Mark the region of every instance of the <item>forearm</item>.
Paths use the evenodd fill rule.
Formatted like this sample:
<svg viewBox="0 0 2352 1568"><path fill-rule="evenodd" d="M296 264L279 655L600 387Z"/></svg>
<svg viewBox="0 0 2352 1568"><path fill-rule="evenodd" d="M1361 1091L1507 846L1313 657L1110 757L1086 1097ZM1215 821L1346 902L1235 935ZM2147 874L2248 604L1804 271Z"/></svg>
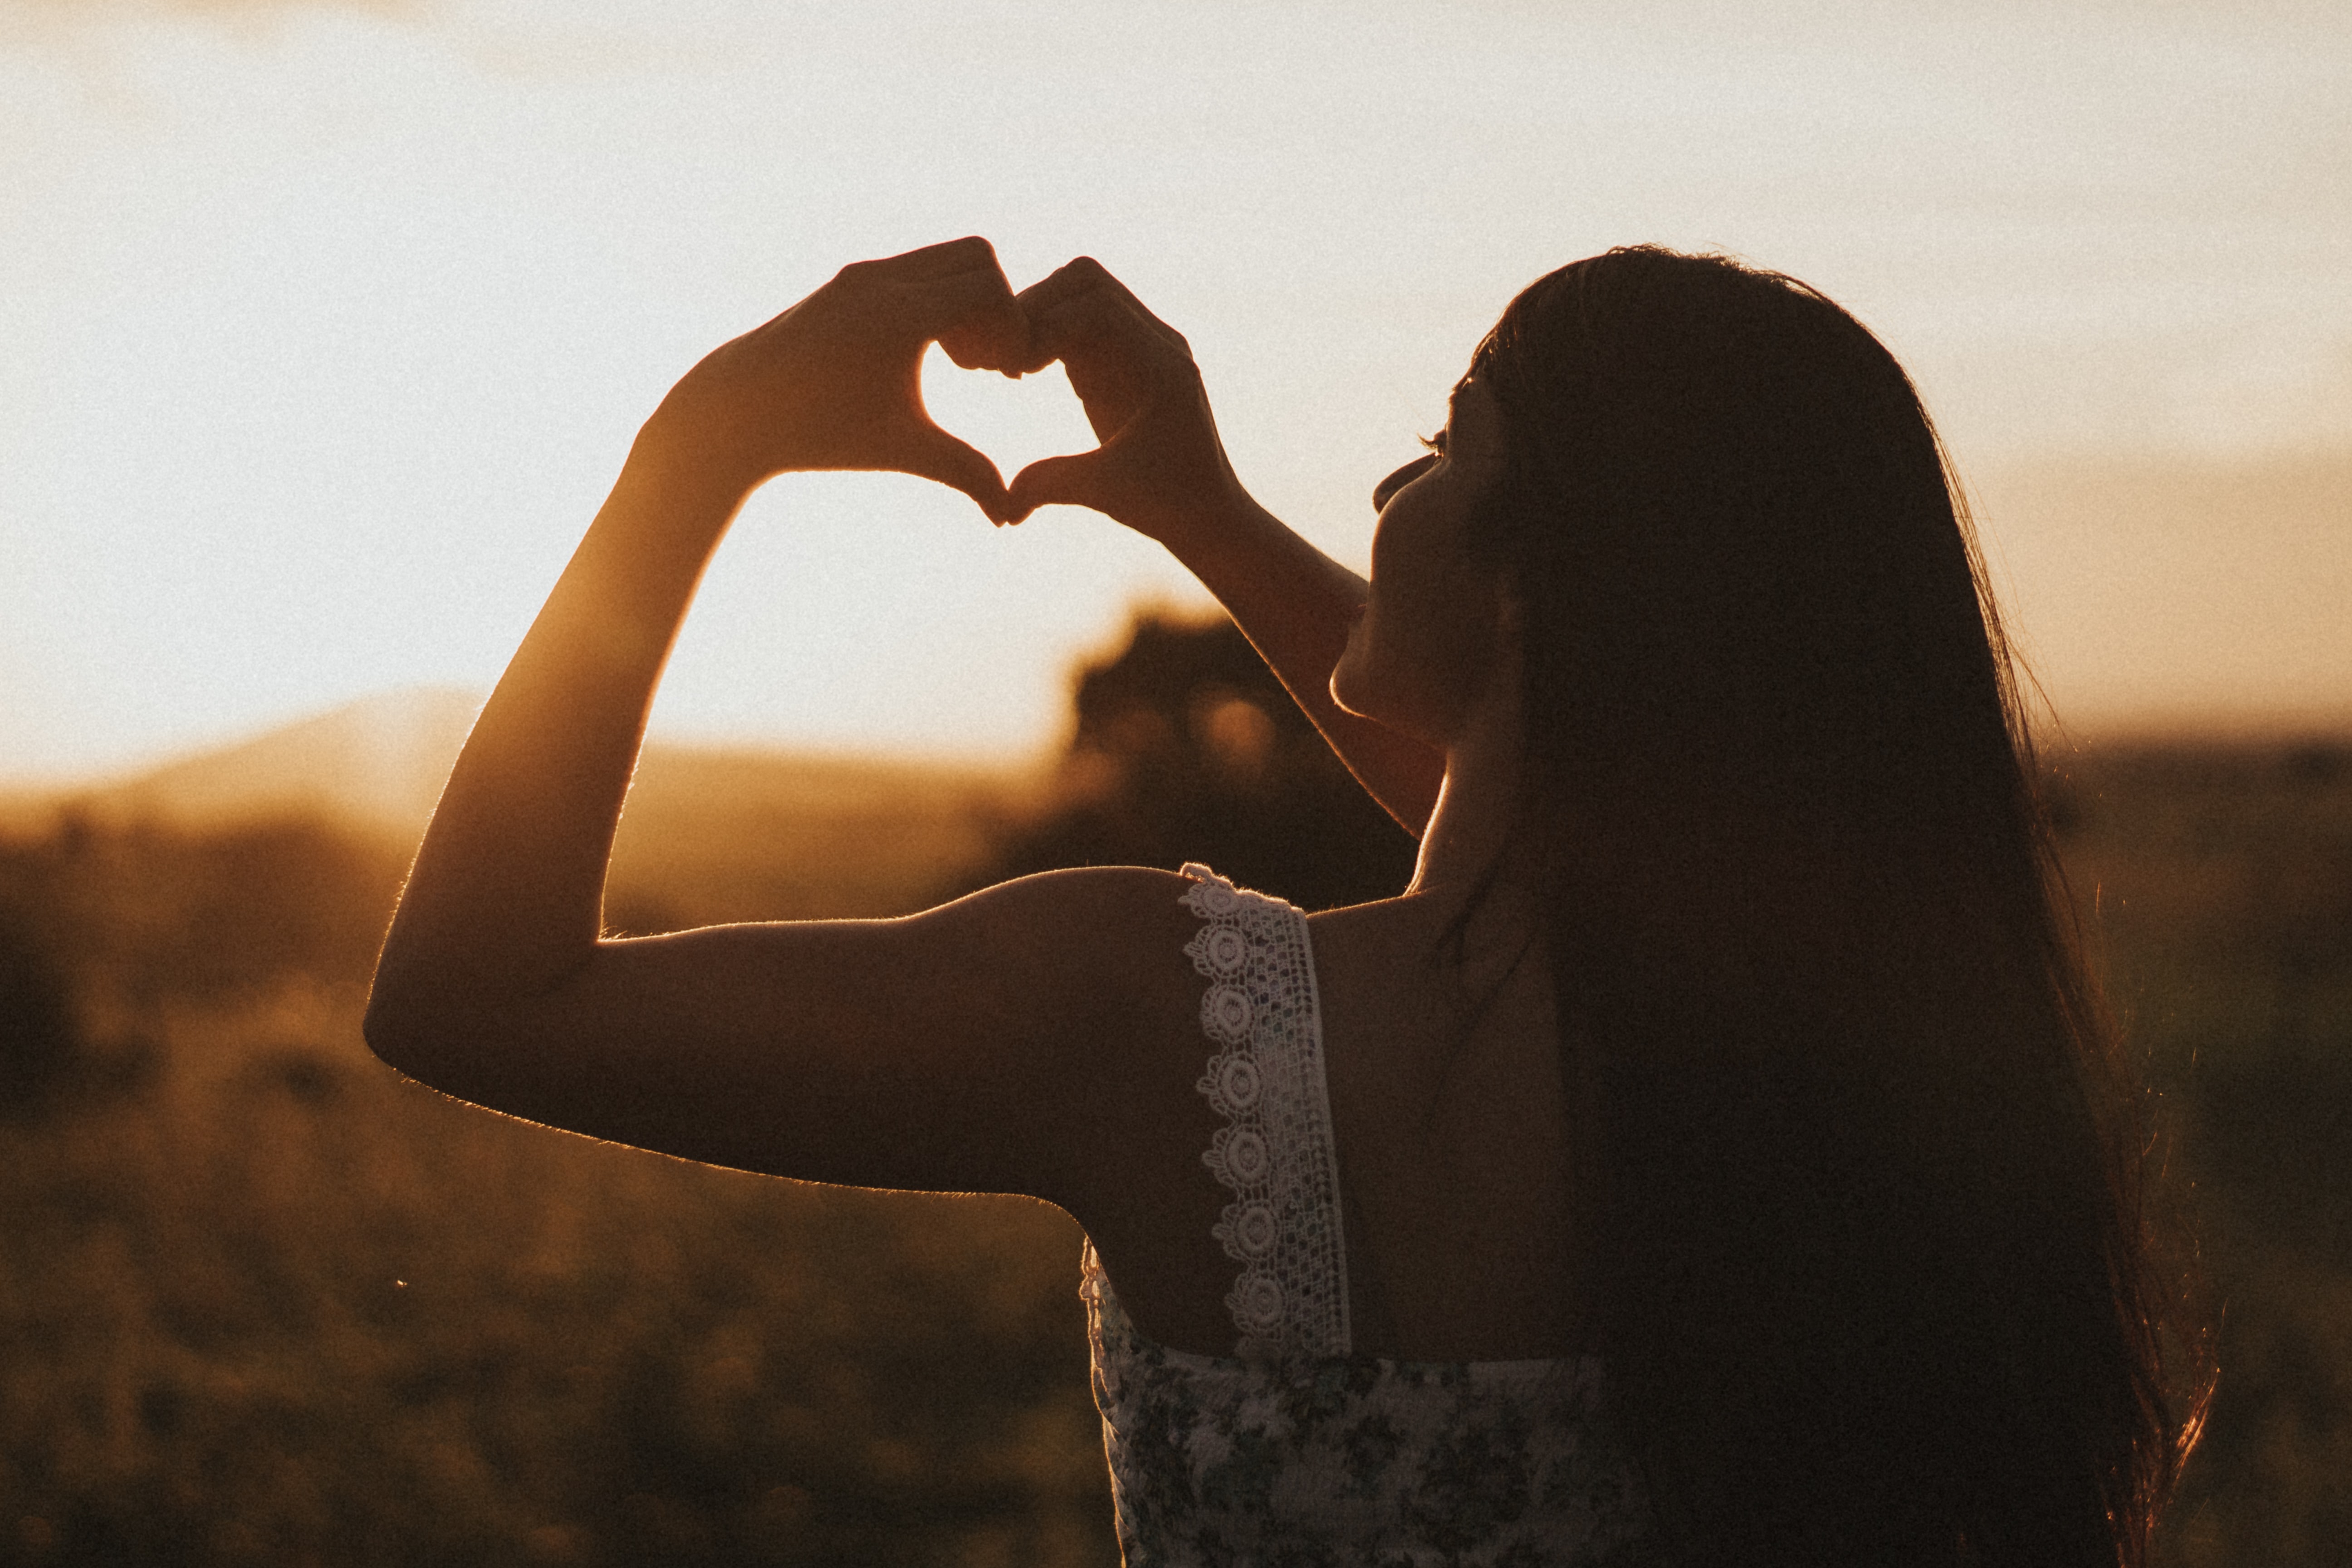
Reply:
<svg viewBox="0 0 2352 1568"><path fill-rule="evenodd" d="M483 1013L550 990L591 960L598 936L605 863L656 685L700 574L740 500L740 487L701 477L696 464L665 449L649 425L467 740L425 837L382 955L369 1016L370 1039L381 1047L437 1015Z"/></svg>
<svg viewBox="0 0 2352 1568"><path fill-rule="evenodd" d="M1434 805L1444 767L1443 757L1417 741L1338 708L1330 697L1329 679L1368 596L1365 582L1281 522L1236 487L1228 497L1167 531L1164 542L1180 561L1216 596L1317 727L1368 792L1408 831L1419 837Z"/></svg>
<svg viewBox="0 0 2352 1568"><path fill-rule="evenodd" d="M1367 585L1259 507L1240 485L1222 447L1200 374L1182 336L1153 315L1095 260L1080 257L1021 295L1032 328L1024 364L1034 369L1060 359L1102 445L1093 452L1044 458L1023 468L1010 489L1014 520L1039 506L1067 503L1090 507L1164 544L1219 599L1331 746L1376 800L1417 837L1429 819L1444 773L1444 759L1418 742L1340 710L1330 698L1329 679L1368 596Z"/></svg>

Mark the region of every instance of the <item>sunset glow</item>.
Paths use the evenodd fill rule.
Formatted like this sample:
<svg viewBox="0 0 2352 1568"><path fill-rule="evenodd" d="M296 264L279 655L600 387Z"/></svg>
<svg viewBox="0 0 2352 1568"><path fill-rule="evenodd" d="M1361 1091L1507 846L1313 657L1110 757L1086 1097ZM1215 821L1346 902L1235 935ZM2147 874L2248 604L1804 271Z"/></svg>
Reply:
<svg viewBox="0 0 2352 1568"><path fill-rule="evenodd" d="M1727 249L1805 278L1870 321L1916 374L1980 504L1980 522L2048 695L2072 726L2352 724L2352 12L2333 5L1584 7L1507 5L1021 6L107 4L0 4L0 781L89 775L406 685L489 686L664 389L707 349L782 309L846 262L969 232L992 237L1016 288L1083 251L1099 256L1193 343L1237 467L1263 500L1345 562L1366 563L1371 484L1433 426L1475 341L1514 289L1553 264L1622 241ZM957 496L908 479L831 475L779 481L755 500L714 567L659 702L667 733L812 747L1017 758L1054 740L1070 659L1109 637L1139 598L1199 599L1158 548L1091 514L1058 510L998 532ZM1013 472L1027 458L1091 443L1058 372L1017 385L958 373L933 355L932 409Z"/></svg>

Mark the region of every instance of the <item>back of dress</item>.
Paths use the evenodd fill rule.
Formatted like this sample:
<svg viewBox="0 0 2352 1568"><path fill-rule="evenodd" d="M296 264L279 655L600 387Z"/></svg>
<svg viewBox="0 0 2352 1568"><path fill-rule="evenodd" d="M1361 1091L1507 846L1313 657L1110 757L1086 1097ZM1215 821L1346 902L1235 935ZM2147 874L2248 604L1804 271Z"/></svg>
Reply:
<svg viewBox="0 0 2352 1568"><path fill-rule="evenodd" d="M1651 1560L1649 1505L1601 1411L1601 1364L1595 1359L1431 1363L1376 1359L1351 1354L1346 1249L1311 949L1305 916L1284 901L1237 889L1202 867L1188 865L1185 903L1204 923L1186 950L1209 982L1201 1017L1215 1050L1198 1086L1225 1121L1202 1160L1234 1195L1214 1231L1238 1271L1227 1300L1239 1337L1230 1358L1181 1352L1150 1341L1129 1321L1090 1246L1082 1263L1097 1403L1102 1416L1122 1548L1130 1568L1202 1564L1632 1564Z"/></svg>

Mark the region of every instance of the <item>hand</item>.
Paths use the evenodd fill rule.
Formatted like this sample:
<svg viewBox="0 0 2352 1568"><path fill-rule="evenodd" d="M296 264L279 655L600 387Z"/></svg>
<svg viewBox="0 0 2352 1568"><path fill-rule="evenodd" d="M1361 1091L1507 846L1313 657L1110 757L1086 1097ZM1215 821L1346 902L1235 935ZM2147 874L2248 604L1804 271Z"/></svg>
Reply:
<svg viewBox="0 0 2352 1568"><path fill-rule="evenodd" d="M1060 503L1087 506L1167 544L1189 519L1241 490L1221 445L1200 375L1184 337L1150 313L1098 261L1080 257L1018 296L1029 327L1028 353L1016 370L1034 370L1058 360L1064 364L1100 445L1093 452L1040 459L1022 469L1011 488L1012 519L1017 521L1039 506Z"/></svg>
<svg viewBox="0 0 2352 1568"><path fill-rule="evenodd" d="M646 428L667 450L746 491L777 473L829 469L901 471L937 480L965 492L999 523L1014 516L998 469L986 457L931 422L920 398L920 367L926 346L938 341L958 366L1019 374L1030 360L1029 327L987 240L971 237L845 268L831 281L772 321L715 350L677 384Z"/></svg>

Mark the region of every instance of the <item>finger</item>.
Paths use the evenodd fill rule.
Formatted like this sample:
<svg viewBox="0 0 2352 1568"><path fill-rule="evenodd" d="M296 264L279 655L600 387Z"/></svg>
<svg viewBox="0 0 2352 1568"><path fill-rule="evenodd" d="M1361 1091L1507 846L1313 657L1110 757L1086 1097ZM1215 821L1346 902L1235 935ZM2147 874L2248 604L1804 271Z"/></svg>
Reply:
<svg viewBox="0 0 2352 1568"><path fill-rule="evenodd" d="M1017 368L1024 373L1033 373L1052 363L1059 356L1043 345L1037 330L1039 323L1051 315L1065 310L1082 296L1099 290L1099 283L1090 277L1073 270L1079 263L1073 261L1016 295L1016 304L1030 325L1025 354Z"/></svg>
<svg viewBox="0 0 2352 1568"><path fill-rule="evenodd" d="M1155 315L1121 280L1091 257L1079 257L1019 296L1024 308L1034 315L1050 311L1066 300L1093 293L1106 293L1120 302L1136 321L1169 344L1189 354L1189 344L1181 333Z"/></svg>
<svg viewBox="0 0 2352 1568"><path fill-rule="evenodd" d="M971 236L909 251L865 264L895 279L912 279L937 278L971 269L995 270L1001 281L1003 274L991 242L981 237Z"/></svg>
<svg viewBox="0 0 2352 1568"><path fill-rule="evenodd" d="M1069 298L1042 310L1027 313L1030 356L1043 356L1040 364L1107 353L1131 364L1145 364L1167 353L1166 345L1120 297L1106 289L1097 289Z"/></svg>
<svg viewBox="0 0 2352 1568"><path fill-rule="evenodd" d="M1103 274L1105 285L1143 325L1171 347L1189 358L1191 353L1188 342L1181 333L1157 316L1121 281L1106 270Z"/></svg>
<svg viewBox="0 0 2352 1568"><path fill-rule="evenodd" d="M964 369L1022 369L1032 353L1030 323L992 258L987 267L931 277L907 286L906 301L911 324L919 328L926 340L937 340L954 363Z"/></svg>
<svg viewBox="0 0 2352 1568"><path fill-rule="evenodd" d="M1038 331L1040 324L1056 318L1111 330L1115 340L1141 344L1156 339L1186 353L1182 340L1150 313L1102 265L1089 257L1079 257L1018 295L1017 300L1032 324L1029 356L1023 368L1033 372L1062 356L1059 349L1046 346ZM1083 338L1066 337L1064 346L1083 346ZM1129 326L1142 331L1119 331Z"/></svg>
<svg viewBox="0 0 2352 1568"><path fill-rule="evenodd" d="M1043 279L1020 291L1018 298L1025 309L1040 311L1053 308L1076 296L1100 289L1112 276L1095 258L1081 256L1064 265Z"/></svg>
<svg viewBox="0 0 2352 1568"><path fill-rule="evenodd" d="M1017 474L1008 492L1013 521L1018 521L1042 506L1062 504L1087 506L1099 510L1103 496L1098 452L1052 457L1031 462Z"/></svg>
<svg viewBox="0 0 2352 1568"><path fill-rule="evenodd" d="M990 459L961 440L932 426L914 439L905 463L905 471L945 484L970 496L992 521L1002 523L1013 516L1013 509L1000 473Z"/></svg>
<svg viewBox="0 0 2352 1568"><path fill-rule="evenodd" d="M1095 281L1050 289L1040 284L1018 297L1030 323L1028 370L1039 369L1055 360L1110 348L1138 363L1179 359L1190 363L1190 348L1183 337L1150 313L1127 289L1097 267L1094 268Z"/></svg>

